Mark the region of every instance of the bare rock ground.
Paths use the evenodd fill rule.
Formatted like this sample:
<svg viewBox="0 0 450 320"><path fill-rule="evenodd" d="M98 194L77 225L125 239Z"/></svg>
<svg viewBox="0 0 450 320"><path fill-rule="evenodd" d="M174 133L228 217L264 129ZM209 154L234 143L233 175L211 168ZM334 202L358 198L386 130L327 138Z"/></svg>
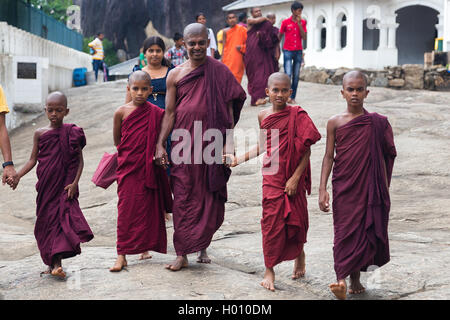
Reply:
<svg viewBox="0 0 450 320"><path fill-rule="evenodd" d="M95 187L90 180L103 153L114 151L112 139L112 116L115 109L125 100L125 81L119 81L92 86L73 88L67 91L71 111L66 120L84 128L88 143L84 151L85 167L80 184L80 205L95 235L94 240L82 246L82 254L62 262L69 275L65 281L59 281L39 273L45 269L38 252L33 233L35 214L35 169L24 177L15 192L3 187L0 197L0 298L13 299L230 299L333 299L327 285L335 279L332 250L333 242L332 216L319 211L317 203L319 178L326 137L326 122L332 115L342 112L346 106L337 86L300 83L297 101L309 113L323 137L312 149L313 192L308 198L310 222L306 251L307 273L304 279L294 281L290 279L293 262L284 262L276 267L276 293L268 292L259 285L264 271L260 229L261 209L261 175L258 161L245 164L234 169L228 186L229 194L224 224L216 234L209 250L213 262L209 265L195 263L195 255L189 255L190 268L174 273L164 269L164 265L176 257L172 243L173 225L169 221L167 228L169 242L167 255L153 254L152 260L138 261L138 256L130 256L128 269L115 275L107 270L115 261L117 205L116 184L105 190ZM450 299L450 275L447 271L450 260L450 196L450 165L450 94L445 92L413 91L398 91L382 88L371 88L365 108L388 116L393 127L398 154L394 169L391 187L392 208L389 228L391 252L391 262L379 269L363 274L362 279L367 289L367 293L349 299ZM16 168L23 166L31 151L33 133L36 128L46 125L47 118L41 117L33 122L15 131L11 137ZM251 107L247 101L238 126L247 137L253 135L257 126L257 114L261 108ZM238 152L243 150L238 141Z"/></svg>

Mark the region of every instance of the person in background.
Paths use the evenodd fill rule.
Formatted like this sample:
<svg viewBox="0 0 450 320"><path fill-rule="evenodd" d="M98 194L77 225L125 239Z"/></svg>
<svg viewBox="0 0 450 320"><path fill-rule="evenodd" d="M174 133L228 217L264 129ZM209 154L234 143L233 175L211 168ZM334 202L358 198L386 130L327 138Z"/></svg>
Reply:
<svg viewBox="0 0 450 320"><path fill-rule="evenodd" d="M10 142L8 132L6 126L5 115L10 112L7 104L6 98L3 91L2 87L0 85L0 148L3 156L4 162L2 165L3 171L2 183L5 184L8 178L16 176L16 173L12 159L12 155ZM11 184L9 184L14 190L16 188Z"/></svg>
<svg viewBox="0 0 450 320"><path fill-rule="evenodd" d="M216 57L217 46L213 30L211 28L207 28L208 30L208 38L210 41L209 45L207 49L207 56ZM205 14L201 12L196 15L196 22L202 24L206 26L206 22L207 22Z"/></svg>
<svg viewBox="0 0 450 320"><path fill-rule="evenodd" d="M139 65L141 69L145 67L148 64L144 54L143 51L143 46L140 50L139 61Z"/></svg>
<svg viewBox="0 0 450 320"><path fill-rule="evenodd" d="M223 54L222 61L231 71L237 80L239 84L241 83L245 68L244 63L244 55L246 51L247 32L246 28L242 26L237 24L237 16L233 13L227 13L227 23L230 27L224 30L224 49Z"/></svg>
<svg viewBox="0 0 450 320"><path fill-rule="evenodd" d="M103 65L104 55L103 44L102 42L104 38L104 34L100 32L99 32L94 40L87 45L93 50L93 56L92 54L93 62L92 60L93 68L93 69L95 73L95 78L97 82L98 76L98 71L99 69L103 70Z"/></svg>
<svg viewBox="0 0 450 320"><path fill-rule="evenodd" d="M303 48L302 41L306 41L307 37L306 21L302 19L303 5L299 2L295 1L291 6L292 16L284 20L281 25L280 32L280 41L285 38L283 47L284 63L284 67L285 73L291 77L292 87L293 91L288 103L294 104L298 85L303 54Z"/></svg>
<svg viewBox="0 0 450 320"><path fill-rule="evenodd" d="M246 28L247 28L247 21L248 17L246 12L243 12L239 14L238 19L238 25L240 25Z"/></svg>
<svg viewBox="0 0 450 320"><path fill-rule="evenodd" d="M165 58L169 60L173 66L177 66L185 62L188 58L187 50L184 46L184 41L183 36L179 33L175 33L173 39L175 43L175 45L168 50L165 56Z"/></svg>

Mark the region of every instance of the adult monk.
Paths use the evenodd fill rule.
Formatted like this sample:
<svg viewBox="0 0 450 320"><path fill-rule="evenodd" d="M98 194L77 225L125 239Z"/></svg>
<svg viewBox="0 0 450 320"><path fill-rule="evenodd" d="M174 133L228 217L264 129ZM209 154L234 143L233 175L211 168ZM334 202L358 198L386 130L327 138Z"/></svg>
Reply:
<svg viewBox="0 0 450 320"><path fill-rule="evenodd" d="M227 197L226 184L231 172L221 162L224 137L226 129L232 129L239 119L246 96L245 92L227 67L219 61L207 56L208 34L206 27L198 22L187 26L184 31L184 38L189 57L188 61L169 72L167 83L166 109L162 122L161 132L158 139L155 156L156 162L164 166L168 159L164 143L173 128L172 138L173 144L171 155L171 181L174 198L173 212L174 232L173 240L177 257L174 262L165 267L170 270L175 271L188 266L187 254L200 252L197 263L211 263L207 253L207 249L215 232L222 225ZM214 155L218 159L211 163L206 162L203 156L208 143L203 135L207 129L215 129L219 134L214 141L218 147ZM226 143L233 143L230 138Z"/></svg>
<svg viewBox="0 0 450 320"><path fill-rule="evenodd" d="M380 267L390 261L388 234L388 222L390 206L389 188L396 151L394 143L392 129L387 118L376 113L370 113L363 107L364 101L368 94L366 76L358 71L351 71L344 76L342 94L347 102L347 110L341 114L334 116L328 121L326 151L323 159L319 195L319 208L326 213L330 210L327 188L327 181L334 163L332 183L333 187L334 255L334 266L338 282L330 284L330 289L338 299L345 299L347 292L346 277L350 276L350 294L358 294L364 292L364 288L360 282L360 271L366 271L369 266L375 265Z"/></svg>
<svg viewBox="0 0 450 320"><path fill-rule="evenodd" d="M222 62L228 67L236 78L239 83L241 83L244 72L244 55L246 51L247 29L242 26L237 24L237 16L233 13L229 13L227 16L227 23L229 26L229 28L225 29L224 44L224 49L222 58Z"/></svg>
<svg viewBox="0 0 450 320"><path fill-rule="evenodd" d="M276 20L276 16L275 14L271 12L266 15L266 16L271 23L272 25L272 31L273 35L276 35L278 39L277 45L272 49L272 54L275 72L278 72L279 70L280 47L279 44L279 29L275 26Z"/></svg>
<svg viewBox="0 0 450 320"><path fill-rule="evenodd" d="M257 106L267 104L266 93L267 81L270 75L275 72L274 57L273 58L274 48L278 45L279 41L278 34L273 32L273 28L272 24L267 17L263 17L261 9L256 7L251 9L252 18L247 19L248 26L246 46L246 51L244 58L245 68L248 79L248 91L251 97L251 106Z"/></svg>
<svg viewBox="0 0 450 320"><path fill-rule="evenodd" d="M266 130L266 136L262 134L260 143L250 151L236 158L232 155L227 155L223 158L232 158L229 162L232 167L249 160L266 151L263 166L263 197L262 206L263 210L261 223L263 240L263 250L266 269L261 285L271 291L275 291L274 281L275 277L274 266L286 260L295 260L292 278L297 279L305 275L305 254L303 248L306 242L308 226L308 217L306 193L311 192L310 147L320 139L320 134L306 112L300 106L288 106L287 102L292 90L289 76L283 73L274 73L269 78L266 91L272 103L272 107L260 112L258 118L261 130Z"/></svg>

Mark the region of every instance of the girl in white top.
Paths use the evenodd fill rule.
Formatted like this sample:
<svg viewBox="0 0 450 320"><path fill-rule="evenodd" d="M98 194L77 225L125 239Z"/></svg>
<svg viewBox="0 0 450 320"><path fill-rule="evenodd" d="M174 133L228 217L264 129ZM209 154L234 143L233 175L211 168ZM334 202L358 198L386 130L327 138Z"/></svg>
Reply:
<svg viewBox="0 0 450 320"><path fill-rule="evenodd" d="M207 55L213 57L215 56L215 52L217 51L217 46L213 30L210 28L208 28L208 39L210 40L210 44L208 48L207 49ZM206 17L204 13L198 13L196 16L196 22L201 24L206 25Z"/></svg>

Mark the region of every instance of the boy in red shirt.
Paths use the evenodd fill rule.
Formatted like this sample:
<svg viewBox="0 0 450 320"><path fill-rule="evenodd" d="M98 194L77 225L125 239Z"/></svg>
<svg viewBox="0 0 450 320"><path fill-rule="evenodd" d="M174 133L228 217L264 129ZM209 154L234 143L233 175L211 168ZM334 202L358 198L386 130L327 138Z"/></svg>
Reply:
<svg viewBox="0 0 450 320"><path fill-rule="evenodd" d="M301 65L303 48L302 41L306 41L307 37L306 21L301 18L303 9L303 5L299 2L295 1L291 6L292 15L290 18L283 20L280 30L280 42L285 37L283 46L284 66L285 73L291 78L292 94L288 101L291 104L295 103L295 100L299 78Z"/></svg>

